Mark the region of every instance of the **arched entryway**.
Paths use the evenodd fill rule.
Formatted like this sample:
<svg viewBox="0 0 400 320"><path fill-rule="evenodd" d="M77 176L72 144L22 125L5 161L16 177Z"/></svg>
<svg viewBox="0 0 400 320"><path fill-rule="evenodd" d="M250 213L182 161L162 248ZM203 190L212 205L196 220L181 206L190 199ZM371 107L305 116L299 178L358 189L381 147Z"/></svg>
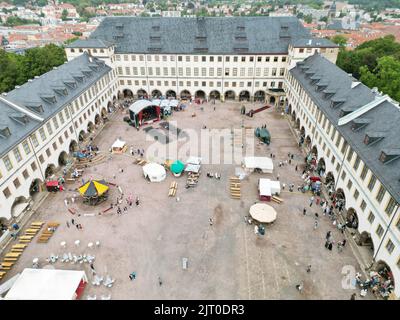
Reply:
<svg viewBox="0 0 400 320"><path fill-rule="evenodd" d="M324 177L326 169L326 166L324 158L320 158L318 162L317 167L316 169L318 174L320 177Z"/></svg>
<svg viewBox="0 0 400 320"><path fill-rule="evenodd" d="M209 99L219 100L221 96L219 91L215 90L214 90L212 92L211 90L209 97L211 98Z"/></svg>
<svg viewBox="0 0 400 320"><path fill-rule="evenodd" d="M265 102L265 92L260 90L261 91L256 91L254 95L254 100L258 102Z"/></svg>
<svg viewBox="0 0 400 320"><path fill-rule="evenodd" d="M113 104L110 100L107 104L107 108L109 113L111 113L113 110Z"/></svg>
<svg viewBox="0 0 400 320"><path fill-rule="evenodd" d="M305 137L305 129L303 125L300 130L300 134L301 136Z"/></svg>
<svg viewBox="0 0 400 320"><path fill-rule="evenodd" d="M94 132L95 127L93 123L93 122L90 121L87 126L87 131L90 133Z"/></svg>
<svg viewBox="0 0 400 320"><path fill-rule="evenodd" d="M162 95L161 91L157 89L154 89L151 93L151 95L153 99L157 99L161 97Z"/></svg>
<svg viewBox="0 0 400 320"><path fill-rule="evenodd" d="M23 196L20 196L15 199L11 207L11 215L13 218L17 217L27 209L29 205L29 200Z"/></svg>
<svg viewBox="0 0 400 320"><path fill-rule="evenodd" d="M299 129L301 124L300 121L299 117L298 119L297 117L296 124L296 129Z"/></svg>
<svg viewBox="0 0 400 320"><path fill-rule="evenodd" d="M249 91L248 91L244 90L246 91L241 91L239 94L239 101L250 101L250 95Z"/></svg>
<svg viewBox="0 0 400 320"><path fill-rule="evenodd" d="M124 98L133 98L133 92L129 89L125 89L124 88L123 93Z"/></svg>
<svg viewBox="0 0 400 320"><path fill-rule="evenodd" d="M39 193L40 193L42 184L43 182L39 179L34 179L30 185L29 192L30 198L31 196L34 201L36 197Z"/></svg>
<svg viewBox="0 0 400 320"><path fill-rule="evenodd" d="M296 113L297 112L293 111L291 116L291 120L294 121L296 120Z"/></svg>
<svg viewBox="0 0 400 320"><path fill-rule="evenodd" d="M272 105L274 105L276 101L276 98L273 96L271 96L269 100L269 103Z"/></svg>
<svg viewBox="0 0 400 320"><path fill-rule="evenodd" d="M56 168L54 164L49 164L46 169L45 172L45 178L47 178L55 174L55 170Z"/></svg>
<svg viewBox="0 0 400 320"><path fill-rule="evenodd" d="M305 140L306 147L309 148L311 144L311 138L308 134Z"/></svg>
<svg viewBox="0 0 400 320"><path fill-rule="evenodd" d="M187 90L183 90L182 92L181 90L180 97L182 99L191 99L191 93Z"/></svg>
<svg viewBox="0 0 400 320"><path fill-rule="evenodd" d="M118 99L123 99L124 97L124 96L123 92L119 91L118 90L117 97L118 95Z"/></svg>
<svg viewBox="0 0 400 320"><path fill-rule="evenodd" d="M311 153L314 157L315 156L316 159L318 159L318 150L316 146L314 145L311 149Z"/></svg>
<svg viewBox="0 0 400 320"><path fill-rule="evenodd" d="M64 151L62 151L59 156L58 158L58 162L59 166L63 166L67 165L68 161L68 154Z"/></svg>
<svg viewBox="0 0 400 320"><path fill-rule="evenodd" d="M343 189L339 188L335 191L333 199L334 207L340 211L338 212L343 212L343 211L345 208L346 203L346 199L345 194Z"/></svg>
<svg viewBox="0 0 400 320"><path fill-rule="evenodd" d="M74 140L73 139L70 143L69 148L69 152L72 153L78 151L78 143Z"/></svg>
<svg viewBox="0 0 400 320"><path fill-rule="evenodd" d="M175 91L173 90L168 90L166 93L166 97L169 98L176 98L176 96L177 96Z"/></svg>
<svg viewBox="0 0 400 320"><path fill-rule="evenodd" d="M359 224L359 221L358 216L354 208L349 208L347 211L346 215L347 227L350 228L357 229Z"/></svg>
<svg viewBox="0 0 400 320"><path fill-rule="evenodd" d="M335 178L332 172L330 171L329 171L326 176L325 181L326 186L328 189L330 194L334 192L333 188L335 184Z"/></svg>
<svg viewBox="0 0 400 320"><path fill-rule="evenodd" d="M95 118L94 119L96 127L98 124L99 126L101 122L101 118L99 114L96 114Z"/></svg>
<svg viewBox="0 0 400 320"><path fill-rule="evenodd" d="M84 141L85 137L85 133L82 129L79 133L79 140L80 142Z"/></svg>
<svg viewBox="0 0 400 320"><path fill-rule="evenodd" d="M106 108L103 107L101 110L101 116L103 119L107 118L107 112Z"/></svg>
<svg viewBox="0 0 400 320"><path fill-rule="evenodd" d="M117 97L114 95L112 100L115 101L117 100Z"/></svg>
<svg viewBox="0 0 400 320"><path fill-rule="evenodd" d="M358 239L357 244L361 246L365 246L370 248L371 250L371 254L373 254L374 250L374 246L372 238L370 233L369 233L365 231L361 233Z"/></svg>
<svg viewBox="0 0 400 320"><path fill-rule="evenodd" d="M206 98L206 94L203 90L199 90L195 92L195 98L204 99Z"/></svg>
<svg viewBox="0 0 400 320"><path fill-rule="evenodd" d="M235 100L235 98L236 96L234 91L230 90L226 92L225 92L224 96L225 100Z"/></svg>
<svg viewBox="0 0 400 320"><path fill-rule="evenodd" d="M137 97L140 99L144 99L142 98L146 99L148 96L147 92L143 89L139 89L137 92Z"/></svg>
<svg viewBox="0 0 400 320"><path fill-rule="evenodd" d="M378 289L380 294L384 299L388 299L392 292L394 292L396 283L394 277L392 270L386 262L382 260L379 260L375 265L374 269L378 274L380 276L378 285Z"/></svg>

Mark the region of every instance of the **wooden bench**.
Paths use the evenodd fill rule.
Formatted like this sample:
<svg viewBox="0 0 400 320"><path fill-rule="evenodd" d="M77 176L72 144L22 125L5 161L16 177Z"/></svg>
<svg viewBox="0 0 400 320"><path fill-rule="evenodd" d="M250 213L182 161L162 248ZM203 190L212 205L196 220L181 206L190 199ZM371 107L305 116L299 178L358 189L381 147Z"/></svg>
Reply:
<svg viewBox="0 0 400 320"><path fill-rule="evenodd" d="M34 237L32 236L21 236L18 238L25 240L30 240Z"/></svg>
<svg viewBox="0 0 400 320"><path fill-rule="evenodd" d="M32 221L31 226L41 226L45 223L44 222L38 221L34 222L33 223Z"/></svg>
<svg viewBox="0 0 400 320"><path fill-rule="evenodd" d="M8 257L4 258L4 261L9 262L14 262L18 261L18 258L6 258Z"/></svg>
<svg viewBox="0 0 400 320"><path fill-rule="evenodd" d="M12 253L22 253L24 250L25 249L13 248L11 250Z"/></svg>
<svg viewBox="0 0 400 320"><path fill-rule="evenodd" d="M271 197L272 201L273 201L279 204L281 204L283 201L284 200L276 196L273 196Z"/></svg>
<svg viewBox="0 0 400 320"><path fill-rule="evenodd" d="M22 243L29 243L32 241L30 240L24 239L20 239L19 242Z"/></svg>
<svg viewBox="0 0 400 320"><path fill-rule="evenodd" d="M14 263L12 262L2 262L0 265L3 267L9 267L13 266Z"/></svg>
<svg viewBox="0 0 400 320"><path fill-rule="evenodd" d="M10 252L6 254L5 257L18 257L22 254L20 253L14 253Z"/></svg>
<svg viewBox="0 0 400 320"><path fill-rule="evenodd" d="M25 248L28 246L25 244L16 244L11 247L13 248Z"/></svg>

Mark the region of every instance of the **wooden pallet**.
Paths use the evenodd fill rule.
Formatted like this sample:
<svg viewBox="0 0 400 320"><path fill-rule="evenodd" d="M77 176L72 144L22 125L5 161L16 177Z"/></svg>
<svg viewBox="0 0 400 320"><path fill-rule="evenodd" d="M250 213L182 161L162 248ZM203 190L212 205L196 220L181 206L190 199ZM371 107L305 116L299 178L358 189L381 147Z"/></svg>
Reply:
<svg viewBox="0 0 400 320"><path fill-rule="evenodd" d="M230 180L230 186L229 184L231 198L236 199L240 199L241 197L241 182L239 178L235 177L230 177L229 182Z"/></svg>
<svg viewBox="0 0 400 320"><path fill-rule="evenodd" d="M273 201L279 204L281 204L283 201L284 200L276 196L272 196L271 199Z"/></svg>
<svg viewBox="0 0 400 320"><path fill-rule="evenodd" d="M48 222L45 227L45 228L40 235L37 241L39 243L47 243L54 233L56 231L48 230L51 228L57 229L57 227L61 224L57 222Z"/></svg>
<svg viewBox="0 0 400 320"><path fill-rule="evenodd" d="M171 197L175 197L177 189L177 183L176 181L172 181L170 186L168 196Z"/></svg>

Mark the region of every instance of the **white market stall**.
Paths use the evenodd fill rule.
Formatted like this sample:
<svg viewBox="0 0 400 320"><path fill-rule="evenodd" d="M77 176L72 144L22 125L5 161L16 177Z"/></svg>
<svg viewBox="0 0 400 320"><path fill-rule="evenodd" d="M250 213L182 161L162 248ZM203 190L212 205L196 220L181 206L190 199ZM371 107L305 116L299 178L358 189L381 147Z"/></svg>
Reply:
<svg viewBox="0 0 400 320"><path fill-rule="evenodd" d="M249 212L251 217L261 223L271 223L275 221L277 216L277 213L275 209L269 205L262 203L257 203L253 205L250 208Z"/></svg>
<svg viewBox="0 0 400 320"><path fill-rule="evenodd" d="M5 297L6 300L71 300L78 299L82 294L88 280L84 271L76 270L39 269L25 268L13 285Z"/></svg>
<svg viewBox="0 0 400 320"><path fill-rule="evenodd" d="M249 172L253 172L257 169L261 170L264 173L272 173L273 171L273 162L271 158L267 157L245 157L244 160L244 166L246 171Z"/></svg>
<svg viewBox="0 0 400 320"><path fill-rule="evenodd" d="M163 181L166 177L166 171L164 167L163 166L156 163L150 163L143 166L143 171L145 178L152 182L159 182Z"/></svg>
<svg viewBox="0 0 400 320"><path fill-rule="evenodd" d="M263 201L270 201L272 196L275 195L279 195L281 190L280 182L278 181L273 181L269 179L260 178L258 187L259 193L259 199Z"/></svg>
<svg viewBox="0 0 400 320"><path fill-rule="evenodd" d="M112 153L125 153L127 149L127 145L125 141L118 139L113 143L112 148Z"/></svg>

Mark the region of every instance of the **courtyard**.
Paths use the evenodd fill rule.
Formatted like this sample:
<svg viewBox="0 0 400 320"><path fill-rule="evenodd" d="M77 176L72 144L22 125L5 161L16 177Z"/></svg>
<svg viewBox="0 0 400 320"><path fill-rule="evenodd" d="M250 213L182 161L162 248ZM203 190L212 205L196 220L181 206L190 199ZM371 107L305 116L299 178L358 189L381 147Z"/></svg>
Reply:
<svg viewBox="0 0 400 320"><path fill-rule="evenodd" d="M93 141L106 156L104 160L84 169L83 179L103 179L120 187L126 196L140 197L140 205L129 208L126 214L117 215L115 208L100 215L119 195L118 187L111 186L108 200L96 206L87 206L81 199L68 206L76 210L75 215L69 211L63 202L76 194L81 181L67 184L64 191L50 194L29 221L56 221L61 224L47 244L36 243L34 239L4 279L8 279L25 268L32 266L32 260L37 257L41 267L48 267L45 259L54 254L61 256L65 252L80 254L87 253L95 256L94 267L98 275L109 275L116 280L112 288L92 285L93 277L89 265L57 262L50 266L59 269L85 270L89 280L82 299L112 295L111 299L348 299L356 291L342 288L342 267L351 265L358 269L358 264L349 245L340 253L335 246L331 252L324 247L326 233L331 230L335 243L345 238L315 204L309 209L309 193L281 191L282 204L269 203L279 213L275 224L266 227L266 234L261 236L254 234L254 226L247 225L244 220L251 205L258 201L257 181L261 176L275 180L279 173L281 183L300 185L304 159L286 117L271 108L256 114L251 118L239 113L243 103L248 110L258 108L260 104L227 101L223 103L191 105L184 111L176 112L167 120L174 121L181 130L191 129L199 133L204 126L208 129L241 129L242 125L250 131L265 124L273 137L269 146L254 141L255 156L275 155L273 174L252 173L241 182L241 200L231 199L229 192L229 177L234 176L239 164L203 164L199 181L195 188L185 189L186 175L175 177L168 171L166 180L158 183L150 183L144 179L141 166L134 164L134 156L127 153L110 157L108 150L118 137L127 142L128 147L147 151L154 142L143 128L138 131L123 121L126 112L118 111ZM176 197L168 197L169 186L175 180L178 184ZM279 162L288 159L288 152L295 155L291 165L278 166ZM206 172L219 172L221 180L207 178ZM314 212L319 213L319 226L314 230ZM100 241L100 247L89 249L87 243ZM80 231L71 224L71 218L84 227ZM188 258L188 269L182 269L182 258ZM295 286L301 282L305 285L302 293ZM131 281L128 276L132 272L136 272L137 278ZM214 222L212 226L208 223L211 216ZM153 128L159 128L158 123L152 123ZM303 216L303 208L307 208L307 215ZM59 246L65 240L66 248ZM80 239L79 247L73 243ZM312 272L306 272L308 264Z"/></svg>

